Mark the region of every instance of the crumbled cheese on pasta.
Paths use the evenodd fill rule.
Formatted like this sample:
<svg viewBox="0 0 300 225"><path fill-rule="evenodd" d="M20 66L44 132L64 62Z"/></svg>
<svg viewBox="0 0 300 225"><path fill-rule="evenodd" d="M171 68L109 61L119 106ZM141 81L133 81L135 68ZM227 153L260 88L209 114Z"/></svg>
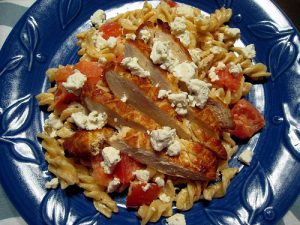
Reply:
<svg viewBox="0 0 300 225"><path fill-rule="evenodd" d="M163 98L168 97L168 95L172 92L169 90L165 90L161 89L160 91L159 89L158 98L158 99L162 99Z"/></svg>
<svg viewBox="0 0 300 225"><path fill-rule="evenodd" d="M127 100L128 99L126 95L124 94L123 94L120 100L125 103Z"/></svg>
<svg viewBox="0 0 300 225"><path fill-rule="evenodd" d="M176 10L177 15L182 16L189 17L193 17L194 15L194 8L191 6L183 4L182 4L178 6Z"/></svg>
<svg viewBox="0 0 300 225"><path fill-rule="evenodd" d="M244 56L245 57L249 59L251 59L255 57L256 55L256 53L254 44L249 44L251 45L248 45L245 47L241 49L242 53Z"/></svg>
<svg viewBox="0 0 300 225"><path fill-rule="evenodd" d="M174 142L176 135L176 130L169 127L164 126L162 129L159 129L151 131L150 136L150 141L154 150L156 151L160 151L172 144Z"/></svg>
<svg viewBox="0 0 300 225"><path fill-rule="evenodd" d="M233 74L238 74L242 72L243 71L241 66L240 64L236 64L232 62L230 62L229 65L229 72Z"/></svg>
<svg viewBox="0 0 300 225"><path fill-rule="evenodd" d="M138 58L136 57L127 57L122 60L121 64L126 67L130 70L132 74L138 76L142 78L148 77L150 76L150 72L145 70L140 66L138 62Z"/></svg>
<svg viewBox="0 0 300 225"><path fill-rule="evenodd" d="M216 65L216 70L221 70L226 68L226 65L222 62L218 62L217 67Z"/></svg>
<svg viewBox="0 0 300 225"><path fill-rule="evenodd" d="M210 52L214 54L220 54L223 50L221 47L217 46L212 46L214 47L210 48Z"/></svg>
<svg viewBox="0 0 300 225"><path fill-rule="evenodd" d="M115 37L109 37L107 41L106 42L107 47L111 48L111 49L115 47L117 43L117 38Z"/></svg>
<svg viewBox="0 0 300 225"><path fill-rule="evenodd" d="M177 36L182 44L186 47L188 47L190 43L190 33L189 31L185 31L185 32Z"/></svg>
<svg viewBox="0 0 300 225"><path fill-rule="evenodd" d="M151 36L151 34L149 30L145 29L141 29L141 31L139 33L139 38L141 39L146 43L150 40Z"/></svg>
<svg viewBox="0 0 300 225"><path fill-rule="evenodd" d="M96 11L95 11L91 17L90 18L91 21L93 25L97 28L99 28L106 20L106 15L104 11L100 9Z"/></svg>
<svg viewBox="0 0 300 225"><path fill-rule="evenodd" d="M178 78L178 79L182 81L187 82L190 80L194 78L197 72L197 67L194 62L185 62L178 64L174 66L173 72L174 76Z"/></svg>
<svg viewBox="0 0 300 225"><path fill-rule="evenodd" d="M105 57L101 56L98 61L98 63L103 64L107 62L107 59Z"/></svg>
<svg viewBox="0 0 300 225"><path fill-rule="evenodd" d="M63 124L59 117L57 116L53 113L51 113L48 118L48 119L45 120L45 127L50 127L55 130L58 130L62 128L63 126Z"/></svg>
<svg viewBox="0 0 300 225"><path fill-rule="evenodd" d="M107 188L107 192L110 193L111 193L117 190L120 185L121 184L120 179L115 177L112 181L110 181Z"/></svg>
<svg viewBox="0 0 300 225"><path fill-rule="evenodd" d="M165 203L169 203L171 199L170 196L169 196L164 193L163 193L159 195L159 199L163 202Z"/></svg>
<svg viewBox="0 0 300 225"><path fill-rule="evenodd" d="M181 34L185 32L186 28L186 19L183 17L175 17L174 21L170 23L171 31L175 34Z"/></svg>
<svg viewBox="0 0 300 225"><path fill-rule="evenodd" d="M177 213L172 216L166 219L167 223L167 225L186 225L185 216L183 215L185 214Z"/></svg>
<svg viewBox="0 0 300 225"><path fill-rule="evenodd" d="M148 182L148 181L150 177L150 172L147 170L137 170L132 173L136 176L137 179L144 182Z"/></svg>
<svg viewBox="0 0 300 225"><path fill-rule="evenodd" d="M180 115L184 115L187 114L187 110L186 108L188 105L188 93L184 92L179 92L181 93L172 93L168 95L168 98L171 103L172 107L175 107L175 111Z"/></svg>
<svg viewBox="0 0 300 225"><path fill-rule="evenodd" d="M194 97L190 99L192 99L191 106L196 106L201 108L204 107L204 106L208 99L210 90L211 84L210 84L198 79L193 79L188 82L188 88L190 92L190 96Z"/></svg>
<svg viewBox="0 0 300 225"><path fill-rule="evenodd" d="M238 158L238 160L245 164L249 166L253 156L253 152L249 149L247 149L241 153Z"/></svg>
<svg viewBox="0 0 300 225"><path fill-rule="evenodd" d="M169 145L167 149L167 153L166 154L170 156L176 156L180 154L181 150L181 145L179 141L177 140L176 140L170 145Z"/></svg>
<svg viewBox="0 0 300 225"><path fill-rule="evenodd" d="M191 56L194 63L197 64L198 64L201 59L201 54L202 50L199 48L193 48L195 49L190 49L188 50Z"/></svg>
<svg viewBox="0 0 300 225"><path fill-rule="evenodd" d="M219 80L219 78L217 74L216 73L216 67L211 67L209 71L208 72L208 76L212 82L214 82L218 80Z"/></svg>
<svg viewBox="0 0 300 225"><path fill-rule="evenodd" d="M72 114L71 117L74 121L77 126L82 129L91 130L101 129L107 122L107 114L104 112L101 113L96 111L91 111L88 116L82 112L77 112Z"/></svg>
<svg viewBox="0 0 300 225"><path fill-rule="evenodd" d="M164 179L158 176L159 177L155 177L154 182L160 187L161 187L165 186L165 182Z"/></svg>
<svg viewBox="0 0 300 225"><path fill-rule="evenodd" d="M132 33L128 33L130 34L126 34L125 37L126 39L131 40L135 40L136 39L136 35Z"/></svg>
<svg viewBox="0 0 300 225"><path fill-rule="evenodd" d="M114 148L115 147L105 147L104 149L103 147L102 154L103 160L100 164L103 168L104 169L104 173L109 174L113 173L112 172L112 170L117 163L121 160L120 156L120 152L119 150Z"/></svg>
<svg viewBox="0 0 300 225"><path fill-rule="evenodd" d="M45 187L48 189L54 189L58 187L59 183L59 181L57 177L50 180L51 181L46 182Z"/></svg>
<svg viewBox="0 0 300 225"><path fill-rule="evenodd" d="M68 75L67 81L62 83L62 84L66 89L68 92L73 93L79 96L80 90L84 85L87 79L87 77L79 71L80 70L75 69L73 74L69 76Z"/></svg>
<svg viewBox="0 0 300 225"><path fill-rule="evenodd" d="M234 28L226 27L225 30L225 32L233 37L236 37L240 35L240 29L238 28Z"/></svg>
<svg viewBox="0 0 300 225"><path fill-rule="evenodd" d="M151 185L152 184L149 183L145 184L143 187L142 185L142 190L145 192L149 190L151 186Z"/></svg>

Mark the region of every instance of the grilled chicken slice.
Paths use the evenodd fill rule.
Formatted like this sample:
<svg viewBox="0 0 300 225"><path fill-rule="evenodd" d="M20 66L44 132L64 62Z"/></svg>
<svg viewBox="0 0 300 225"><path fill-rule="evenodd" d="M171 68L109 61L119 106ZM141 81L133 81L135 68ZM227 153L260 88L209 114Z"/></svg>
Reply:
<svg viewBox="0 0 300 225"><path fill-rule="evenodd" d="M121 101L120 99L109 92L107 92L102 89L91 90L91 93L85 93L85 96L82 96L87 107L91 111L96 110L94 111L105 112L108 116L108 124L114 127L125 126L132 127L136 129L145 131L146 130L151 130L158 129L160 126L152 119L146 115L137 110L131 106Z"/></svg>
<svg viewBox="0 0 300 225"><path fill-rule="evenodd" d="M110 128L104 128L100 130L88 131L84 130L78 131L73 135L70 137L65 139L63 145L64 148L68 155L72 157L84 159L90 159L93 155L97 155L99 152L103 147L104 141L109 139L113 134L113 130Z"/></svg>
<svg viewBox="0 0 300 225"><path fill-rule="evenodd" d="M213 133L215 132L217 136L218 136L221 129L233 129L234 125L229 109L220 102L216 100L210 99L204 108L205 109L193 108L189 108L188 112L188 116L202 128L208 132ZM151 36L154 40L154 38L164 41L168 41L172 47L172 51L174 56L180 63L185 62L192 62L191 56L187 50L183 46L178 39L173 36L170 32L170 27L166 24L158 21L158 26L148 23L142 25L141 27L147 29L152 33ZM170 81L170 76L166 76L164 73L157 74L165 77L163 78L168 80L170 88L165 90L178 90L178 87L184 91L186 91L186 86L174 81L174 77ZM141 52L145 52L141 46L142 45L135 45ZM207 116L211 115L209 118L207 121ZM149 42L150 46L153 40ZM200 117L205 114L204 118ZM149 77L152 79L152 76Z"/></svg>
<svg viewBox="0 0 300 225"><path fill-rule="evenodd" d="M203 146L197 143L180 139L182 149L179 155L171 157L167 155L163 151L159 152L154 151L150 142L150 136L146 133L129 128L123 127L118 134L111 137L109 141L110 145L126 153L131 157L142 163L150 166L168 175L194 180L208 180L212 181L216 179L216 174L218 162L217 158L214 153Z"/></svg>
<svg viewBox="0 0 300 225"><path fill-rule="evenodd" d="M130 79L127 79L131 77L129 74L126 79L126 77L115 71L108 71L105 75L108 84L111 90L116 96L120 97L125 94L127 97L127 103L133 106L150 117L163 126L169 126L176 129L178 135L182 138L187 139L191 139L191 135L187 127L182 126L181 122L170 116L163 111L168 111L173 112L172 107L165 101L161 103L160 107L155 104L150 98L146 96L140 88L133 82L134 78ZM148 90L150 95L151 88L151 84L148 83ZM155 90L156 94L159 90ZM142 79L146 82L146 79ZM138 82L138 78L136 81Z"/></svg>

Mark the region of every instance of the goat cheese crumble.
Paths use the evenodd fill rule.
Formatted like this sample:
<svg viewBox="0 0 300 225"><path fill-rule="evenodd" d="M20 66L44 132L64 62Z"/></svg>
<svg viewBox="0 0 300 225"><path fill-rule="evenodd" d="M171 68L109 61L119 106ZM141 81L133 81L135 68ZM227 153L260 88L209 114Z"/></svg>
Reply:
<svg viewBox="0 0 300 225"><path fill-rule="evenodd" d="M80 70L75 69L73 74L69 76L68 77L65 83L64 81L62 84L66 89L69 93L73 93L79 96L80 90L84 85L87 79L87 77L79 71Z"/></svg>
<svg viewBox="0 0 300 225"><path fill-rule="evenodd" d="M126 34L125 37L126 39L131 40L135 40L136 39L136 35L132 33L130 34Z"/></svg>
<svg viewBox="0 0 300 225"><path fill-rule="evenodd" d="M146 43L150 40L151 36L151 34L149 30L145 29L141 29L141 31L139 33L139 38L141 39Z"/></svg>
<svg viewBox="0 0 300 225"><path fill-rule="evenodd" d="M210 90L211 84L205 82L198 79L193 79L188 82L188 88L190 92L190 94L193 98L192 99L191 106L195 107L196 106L201 108L204 107L204 106L208 99Z"/></svg>
<svg viewBox="0 0 300 225"><path fill-rule="evenodd" d="M71 117L74 121L74 122L79 128L87 130L92 130L101 129L107 122L107 114L104 112L100 113L96 111L91 111L88 116L82 112L77 112L72 114Z"/></svg>
<svg viewBox="0 0 300 225"><path fill-rule="evenodd" d="M159 187L163 187L165 184L165 183L164 179L158 176L159 177L155 177L154 181Z"/></svg>
<svg viewBox="0 0 300 225"><path fill-rule="evenodd" d="M177 15L182 16L189 17L193 17L194 15L194 8L191 6L183 4L182 4L178 6L176 10Z"/></svg>
<svg viewBox="0 0 300 225"><path fill-rule="evenodd" d="M125 103L127 100L128 99L126 95L124 93L120 99L121 101Z"/></svg>
<svg viewBox="0 0 300 225"><path fill-rule="evenodd" d="M59 117L57 116L53 113L51 113L48 118L48 119L45 120L45 126L43 127L48 128L49 128L53 131L50 134L51 137L56 137L57 135L56 136L56 131L62 128L63 126L63 124Z"/></svg>
<svg viewBox="0 0 300 225"><path fill-rule="evenodd" d="M201 59L201 54L202 50L199 48L193 48L195 49L190 49L188 50L192 59L195 64L198 64Z"/></svg>
<svg viewBox="0 0 300 225"><path fill-rule="evenodd" d="M100 164L103 168L104 169L104 173L109 174L113 173L112 172L112 170L117 163L121 160L120 156L120 152L119 150L114 148L115 147L105 147L104 149L103 147L102 154L103 160Z"/></svg>
<svg viewBox="0 0 300 225"><path fill-rule="evenodd" d="M96 31L92 37L92 38L96 51L98 51L98 52L107 47L112 49L113 48L116 46L117 42L117 38L113 37L109 37L109 39L107 40L102 37L103 33L98 31Z"/></svg>
<svg viewBox="0 0 300 225"><path fill-rule="evenodd" d="M185 216L183 215L185 214L177 213L172 216L166 219L167 223L167 225L186 225Z"/></svg>
<svg viewBox="0 0 300 225"><path fill-rule="evenodd" d="M110 193L111 193L117 190L120 185L121 184L120 179L115 177L112 181L110 181L107 187L107 192Z"/></svg>
<svg viewBox="0 0 300 225"><path fill-rule="evenodd" d="M143 187L142 185L142 190L145 192L149 190L151 186L151 185L152 184L149 183L145 184Z"/></svg>
<svg viewBox="0 0 300 225"><path fill-rule="evenodd" d="M238 28L232 28L226 27L225 30L226 33L231 36L236 37L240 35L240 29Z"/></svg>
<svg viewBox="0 0 300 225"><path fill-rule="evenodd" d="M188 82L196 76L197 71L197 67L194 62L184 62L179 64L178 64L174 66L173 72L174 76L178 78L180 80L187 83Z"/></svg>
<svg viewBox="0 0 300 225"><path fill-rule="evenodd" d="M251 45L248 45L245 47L241 49L242 53L244 56L245 57L249 59L251 59L255 57L256 55L256 53L254 44L249 44Z"/></svg>
<svg viewBox="0 0 300 225"><path fill-rule="evenodd" d="M171 31L175 34L180 34L185 32L186 28L186 19L183 17L176 17L173 22L172 21L170 25Z"/></svg>
<svg viewBox="0 0 300 225"><path fill-rule="evenodd" d="M166 154L170 156L175 156L179 155L179 154L181 151L181 145L179 141L178 140L174 140L174 142L170 145L167 147L167 150Z"/></svg>
<svg viewBox="0 0 300 225"><path fill-rule="evenodd" d="M171 103L171 106L174 107L175 107L175 111L180 115L184 115L187 114L187 110L186 108L188 105L188 93L184 92L179 92L181 93L173 93L168 95L168 98Z"/></svg>
<svg viewBox="0 0 300 225"><path fill-rule="evenodd" d="M169 196L164 193L163 193L159 195L159 199L163 202L165 203L169 203L171 199L170 196Z"/></svg>
<svg viewBox="0 0 300 225"><path fill-rule="evenodd" d="M91 17L90 18L91 21L93 25L97 28L99 28L106 20L106 15L104 11L100 9L96 11L95 11Z"/></svg>
<svg viewBox="0 0 300 225"><path fill-rule="evenodd" d="M236 74L242 73L242 71L243 71L241 66L240 64L236 64L232 62L230 62L229 65L229 72L235 75Z"/></svg>
<svg viewBox="0 0 300 225"><path fill-rule="evenodd" d="M137 170L132 173L136 176L137 179L144 182L148 182L148 181L150 178L150 172L147 170Z"/></svg>
<svg viewBox="0 0 300 225"><path fill-rule="evenodd" d="M172 144L174 142L176 135L176 130L169 127L164 126L162 129L159 129L151 131L150 136L150 141L154 150L157 151L161 151L165 148Z"/></svg>
<svg viewBox="0 0 300 225"><path fill-rule="evenodd" d="M121 64L130 70L132 74L138 76L142 78L148 77L150 76L150 72L143 69L138 62L138 58L136 57L127 57L122 60Z"/></svg>

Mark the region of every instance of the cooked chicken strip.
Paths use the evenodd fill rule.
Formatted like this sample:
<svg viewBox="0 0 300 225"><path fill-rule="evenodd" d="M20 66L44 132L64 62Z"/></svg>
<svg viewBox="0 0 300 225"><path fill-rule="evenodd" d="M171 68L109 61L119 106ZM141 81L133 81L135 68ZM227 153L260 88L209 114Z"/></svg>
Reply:
<svg viewBox="0 0 300 225"><path fill-rule="evenodd" d="M214 153L199 144L181 139L180 141L182 148L180 154L172 157L165 154L163 151L159 152L154 151L150 142L150 136L146 133L129 128L123 126L118 135L115 135L110 138L109 143L114 147L126 153L131 157L142 163L150 166L164 173L174 176L181 177L193 180L210 180L212 181L216 179L216 173L218 161Z"/></svg>

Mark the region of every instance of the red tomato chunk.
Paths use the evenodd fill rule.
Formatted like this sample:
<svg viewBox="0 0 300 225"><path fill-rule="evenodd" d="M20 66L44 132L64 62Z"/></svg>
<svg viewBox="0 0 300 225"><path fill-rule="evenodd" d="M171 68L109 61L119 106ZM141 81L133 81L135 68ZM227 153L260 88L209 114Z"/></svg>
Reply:
<svg viewBox="0 0 300 225"><path fill-rule="evenodd" d="M137 182L132 182L130 186L129 191L126 202L126 206L129 208L136 208L144 204L148 205L159 196L160 188L155 184L151 183L149 189L145 191L141 188L147 184L145 183L142 184Z"/></svg>
<svg viewBox="0 0 300 225"><path fill-rule="evenodd" d="M242 73L235 75L234 75L231 73L230 73L228 68L221 70L217 70L216 72L217 76L218 74L219 80L215 81L214 83L226 89L228 89L232 91L237 91L239 88L241 84L241 80L243 75Z"/></svg>
<svg viewBox="0 0 300 225"><path fill-rule="evenodd" d="M117 37L121 35L122 33L121 26L116 22L109 22L104 24L99 28L100 32L103 32L103 38L107 40L108 39L110 38L108 37Z"/></svg>
<svg viewBox="0 0 300 225"><path fill-rule="evenodd" d="M260 113L251 103L244 99L240 99L234 106L231 110L231 114L232 114L235 125L235 128L231 133L235 136L241 139L246 139L252 137L254 134L265 126L265 122L263 117Z"/></svg>

